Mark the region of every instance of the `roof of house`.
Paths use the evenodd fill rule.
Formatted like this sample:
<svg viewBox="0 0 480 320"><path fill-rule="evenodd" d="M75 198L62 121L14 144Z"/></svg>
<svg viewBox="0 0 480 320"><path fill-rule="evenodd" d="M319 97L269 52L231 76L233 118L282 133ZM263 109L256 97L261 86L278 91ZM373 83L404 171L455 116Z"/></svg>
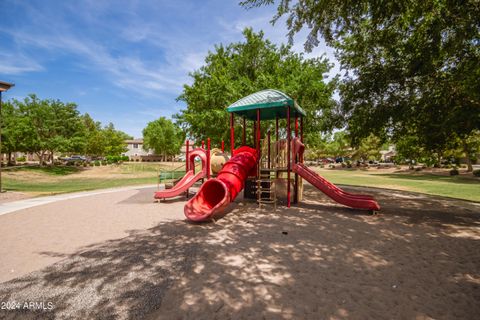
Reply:
<svg viewBox="0 0 480 320"><path fill-rule="evenodd" d="M130 144L143 144L143 139L128 139L130 140L125 140L125 143Z"/></svg>
<svg viewBox="0 0 480 320"><path fill-rule="evenodd" d="M298 116L302 117L306 115L305 111L290 97L284 93L280 91L272 89L267 89L254 93L239 100L227 107L227 111L244 117L251 120L257 120L257 109L260 109L260 120L269 120L277 118L287 118L287 107L290 106L291 110L290 116Z"/></svg>

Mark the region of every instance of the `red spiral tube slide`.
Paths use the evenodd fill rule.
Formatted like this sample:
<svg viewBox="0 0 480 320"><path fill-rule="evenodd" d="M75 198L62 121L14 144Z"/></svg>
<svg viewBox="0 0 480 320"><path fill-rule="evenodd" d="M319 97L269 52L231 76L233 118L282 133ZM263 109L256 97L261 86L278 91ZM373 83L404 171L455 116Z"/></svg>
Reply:
<svg viewBox="0 0 480 320"><path fill-rule="evenodd" d="M245 146L243 146L235 150L233 157L226 163L218 174L217 178L206 181L200 188L196 195L185 204L184 212L188 220L198 222L203 221L207 221L226 208L236 197L243 188L244 184L249 172L254 168L257 162L257 154L255 149Z"/></svg>

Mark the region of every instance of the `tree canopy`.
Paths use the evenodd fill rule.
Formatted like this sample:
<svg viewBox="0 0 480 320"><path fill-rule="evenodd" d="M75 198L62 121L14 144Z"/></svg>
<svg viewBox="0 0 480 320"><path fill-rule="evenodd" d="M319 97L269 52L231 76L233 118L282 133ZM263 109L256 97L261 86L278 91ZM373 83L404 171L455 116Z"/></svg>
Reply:
<svg viewBox="0 0 480 320"><path fill-rule="evenodd" d="M32 93L22 101L14 100L5 103L3 115L2 130L3 151L9 153L18 151L36 153L42 164L47 161L46 154L53 163L53 154L58 152L63 153L78 153L93 156L118 155L126 150L124 140L130 137L124 133L115 129L112 123L102 129L101 123L95 121L87 114L81 115L75 103L65 103L59 100L49 99L40 99Z"/></svg>
<svg viewBox="0 0 480 320"><path fill-rule="evenodd" d="M458 1L439 0L415 1L404 0L383 2L371 0L348 1L334 0L311 1L303 0L294 1L284 0L279 2L273 22L285 15L290 39L304 27L308 27L310 32L304 47L308 51L318 45L320 36L324 38L327 44L336 49L336 56L347 73L340 86L341 104L340 110L353 139L357 143L372 133L398 141L406 134L415 134L418 144L430 152L440 153L458 138L465 140L476 129L480 127L480 81L480 3L474 0ZM264 5L273 4L274 0L246 0L241 4L248 8Z"/></svg>
<svg viewBox="0 0 480 320"><path fill-rule="evenodd" d="M294 53L290 46L284 45L278 46L265 39L262 31L257 33L248 28L243 31L244 41L225 45L221 44L216 46L214 52L210 52L205 59L205 65L190 74L193 79L192 85L185 85L182 93L177 99L186 103L187 107L175 116L178 122L188 133L192 137L198 140L204 140L209 136L213 142L218 144L221 139L228 139L228 116L225 108L237 100L252 93L269 88L277 89L284 92L296 100L308 114L305 120L305 133L307 143L315 140L313 136L318 136L320 131L330 126L331 116L336 105L332 95L336 87L337 79L325 81L325 74L332 68L326 57L307 59L301 54Z"/></svg>
<svg viewBox="0 0 480 320"><path fill-rule="evenodd" d="M184 142L185 136L182 130L170 120L164 117L160 117L159 119L149 122L143 130L144 145L143 146L145 150L152 149L154 150L156 154L166 156L172 156L178 154L180 149Z"/></svg>

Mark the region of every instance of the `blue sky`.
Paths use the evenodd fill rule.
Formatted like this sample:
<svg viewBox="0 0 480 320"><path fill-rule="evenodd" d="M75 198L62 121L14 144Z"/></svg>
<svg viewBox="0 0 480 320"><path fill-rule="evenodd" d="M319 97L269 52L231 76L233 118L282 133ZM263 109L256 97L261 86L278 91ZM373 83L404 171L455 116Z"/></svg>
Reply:
<svg viewBox="0 0 480 320"><path fill-rule="evenodd" d="M282 21L273 26L269 22L276 11L274 6L251 10L246 10L238 5L238 0L185 1L179 0L104 1L100 0L64 1L55 0L27 1L1 0L0 5L0 80L14 82L16 86L4 95L4 99L14 98L21 99L30 93L35 93L41 98L53 98L68 102L76 102L81 113L87 112L95 119L105 124L112 121L117 128L135 137L141 137L141 132L147 123L161 116L170 117L185 106L174 99L181 93L183 84L191 83L188 73L200 67L209 50L213 50L215 44L235 42L242 39L242 30L250 25L256 31L263 30L267 38L276 43L285 43L287 30ZM323 52L334 62L333 51L322 44L306 57L320 56ZM294 51L303 52L303 44L307 31L301 33L295 38ZM338 73L338 65L331 73Z"/></svg>

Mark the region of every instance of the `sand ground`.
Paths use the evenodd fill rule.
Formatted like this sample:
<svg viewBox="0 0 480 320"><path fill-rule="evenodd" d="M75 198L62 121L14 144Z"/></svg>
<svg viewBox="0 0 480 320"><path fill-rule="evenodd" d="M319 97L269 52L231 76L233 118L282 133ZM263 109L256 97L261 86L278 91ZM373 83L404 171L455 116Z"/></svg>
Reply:
<svg viewBox="0 0 480 320"><path fill-rule="evenodd" d="M0 195L0 204L9 202L16 201L24 199L31 198L32 196L33 195L21 192L7 191L9 192L1 192Z"/></svg>
<svg viewBox="0 0 480 320"><path fill-rule="evenodd" d="M254 203L238 201L230 206L230 213L213 223L195 225L183 221L183 199L161 203L152 203L152 190L125 191L54 203L0 216L0 302L52 302L54 310L0 310L0 318L13 319L264 319L479 319L480 308L480 204L403 192L369 189L378 199L382 207L381 215L373 216L334 204L310 186L305 187L305 200L299 206L272 212L271 208L258 209Z"/></svg>

